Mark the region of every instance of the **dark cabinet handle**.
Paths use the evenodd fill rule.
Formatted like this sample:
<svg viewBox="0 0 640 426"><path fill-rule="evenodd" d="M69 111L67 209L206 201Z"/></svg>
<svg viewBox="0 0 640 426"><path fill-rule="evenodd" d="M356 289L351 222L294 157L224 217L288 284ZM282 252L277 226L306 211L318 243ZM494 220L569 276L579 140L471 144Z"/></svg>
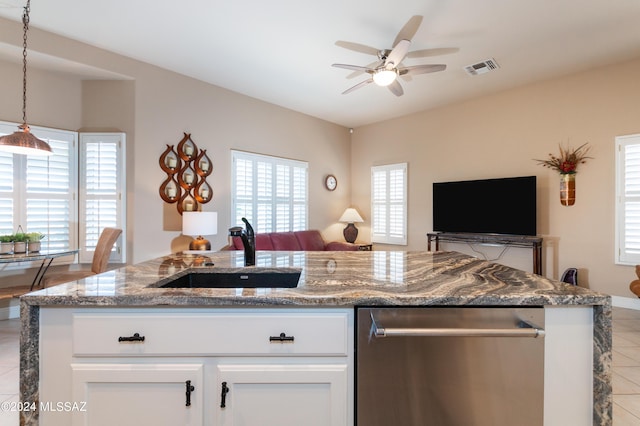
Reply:
<svg viewBox="0 0 640 426"><path fill-rule="evenodd" d="M229 389L227 386L227 382L225 381L226 382L222 382L221 397L221 402L220 406L221 408L225 408L226 406L226 396L229 391Z"/></svg>
<svg viewBox="0 0 640 426"><path fill-rule="evenodd" d="M191 394L195 389L196 388L192 385L190 380L188 380L184 383L186 383L186 406L191 406Z"/></svg>
<svg viewBox="0 0 640 426"><path fill-rule="evenodd" d="M294 340L294 336L287 336L284 332L277 336L270 336L269 339L270 342L293 342Z"/></svg>
<svg viewBox="0 0 640 426"><path fill-rule="evenodd" d="M118 338L119 343L120 342L144 342L145 340L145 336L140 336L140 334L135 332L133 336L125 337L122 336Z"/></svg>

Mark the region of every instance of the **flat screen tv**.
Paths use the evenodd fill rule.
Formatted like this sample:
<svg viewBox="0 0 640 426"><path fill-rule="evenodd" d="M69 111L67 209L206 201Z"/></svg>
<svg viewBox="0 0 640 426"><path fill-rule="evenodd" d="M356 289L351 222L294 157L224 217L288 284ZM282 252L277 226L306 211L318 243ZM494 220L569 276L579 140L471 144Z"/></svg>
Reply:
<svg viewBox="0 0 640 426"><path fill-rule="evenodd" d="M441 232L464 233L477 233L523 235L536 235L536 176L531 176L505 178L433 183L433 230Z"/></svg>

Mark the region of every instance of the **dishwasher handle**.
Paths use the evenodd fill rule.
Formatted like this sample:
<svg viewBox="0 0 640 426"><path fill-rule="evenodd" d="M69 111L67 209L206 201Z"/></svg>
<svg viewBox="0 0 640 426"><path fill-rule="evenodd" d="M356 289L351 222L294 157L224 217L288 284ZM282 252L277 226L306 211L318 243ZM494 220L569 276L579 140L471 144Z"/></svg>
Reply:
<svg viewBox="0 0 640 426"><path fill-rule="evenodd" d="M545 331L542 329L537 328L521 320L518 328L493 328L489 329L475 328L385 328L378 325L371 313L372 328L371 332L376 338L395 337L533 337L531 338L544 337Z"/></svg>

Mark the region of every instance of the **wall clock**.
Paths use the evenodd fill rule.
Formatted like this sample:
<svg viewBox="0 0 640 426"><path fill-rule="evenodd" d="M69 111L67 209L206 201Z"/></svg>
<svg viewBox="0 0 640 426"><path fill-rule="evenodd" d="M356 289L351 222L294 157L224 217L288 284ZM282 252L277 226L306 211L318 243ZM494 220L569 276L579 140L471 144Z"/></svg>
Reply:
<svg viewBox="0 0 640 426"><path fill-rule="evenodd" d="M337 180L335 176L333 175L328 175L325 179L325 187L330 191L332 191L336 189L337 185Z"/></svg>

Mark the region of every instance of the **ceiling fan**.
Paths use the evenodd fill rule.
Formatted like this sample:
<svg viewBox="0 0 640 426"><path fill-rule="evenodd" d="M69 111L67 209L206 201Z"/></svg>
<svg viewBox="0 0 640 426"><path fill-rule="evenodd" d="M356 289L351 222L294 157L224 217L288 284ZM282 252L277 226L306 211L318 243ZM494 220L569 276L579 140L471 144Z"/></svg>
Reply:
<svg viewBox="0 0 640 426"><path fill-rule="evenodd" d="M411 40L422 22L423 16L416 15L409 19L397 35L392 49L378 49L357 43L337 40L336 45L350 50L377 56L378 60L367 66L361 66L335 63L331 66L356 71L349 77L363 73L370 74L369 78L345 90L342 94L346 94L372 83L388 87L391 92L397 96L402 96L404 91L396 77L400 76L407 77L420 74L442 71L446 69L446 64L431 64L408 66L402 66L402 61L406 58L416 58L447 54L457 52L458 48L439 48L418 50L410 52Z"/></svg>

